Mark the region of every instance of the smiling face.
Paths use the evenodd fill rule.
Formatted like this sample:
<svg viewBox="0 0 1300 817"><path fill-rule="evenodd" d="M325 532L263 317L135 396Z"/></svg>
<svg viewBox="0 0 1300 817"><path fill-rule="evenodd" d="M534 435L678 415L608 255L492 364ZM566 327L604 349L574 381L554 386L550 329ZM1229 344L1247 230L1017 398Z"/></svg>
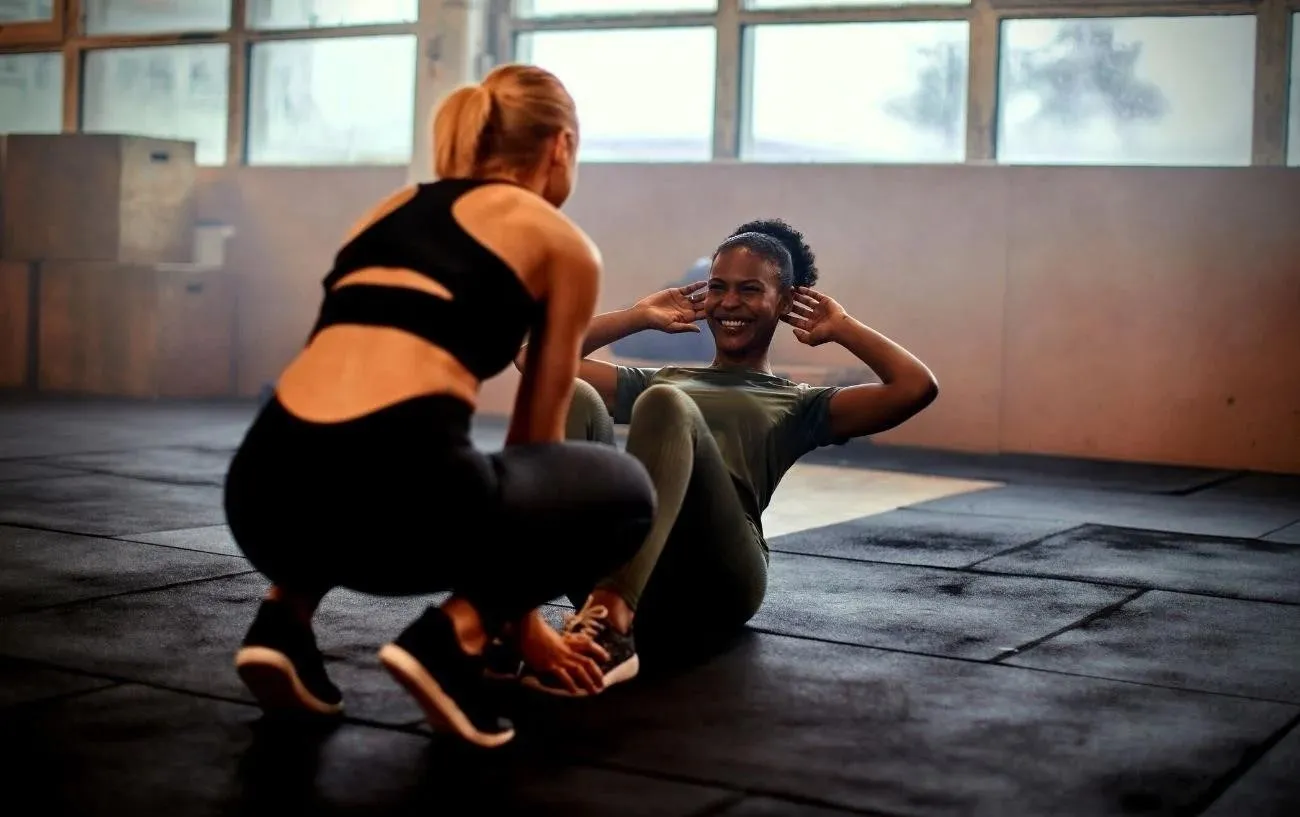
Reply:
<svg viewBox="0 0 1300 817"><path fill-rule="evenodd" d="M705 303L706 319L714 337L718 359L730 362L745 363L765 356L782 315L790 310L790 293L782 287L780 269L777 264L745 247L739 246L723 250L714 258Z"/></svg>

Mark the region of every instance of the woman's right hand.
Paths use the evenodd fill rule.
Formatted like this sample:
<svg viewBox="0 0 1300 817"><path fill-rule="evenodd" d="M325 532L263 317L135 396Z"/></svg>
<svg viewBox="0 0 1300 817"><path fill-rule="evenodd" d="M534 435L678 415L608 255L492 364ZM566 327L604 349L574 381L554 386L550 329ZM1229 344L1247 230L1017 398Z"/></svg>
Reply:
<svg viewBox="0 0 1300 817"><path fill-rule="evenodd" d="M526 665L536 673L557 679L571 694L598 693L604 688L603 674L592 657L607 658L608 654L588 637L580 635L563 635L551 627L535 610L522 623L519 640L519 648Z"/></svg>
<svg viewBox="0 0 1300 817"><path fill-rule="evenodd" d="M648 327L669 333L700 332L700 328L694 323L705 318L703 289L707 285L707 281L699 281L680 287L673 287L657 292L638 301L633 308L641 312Z"/></svg>

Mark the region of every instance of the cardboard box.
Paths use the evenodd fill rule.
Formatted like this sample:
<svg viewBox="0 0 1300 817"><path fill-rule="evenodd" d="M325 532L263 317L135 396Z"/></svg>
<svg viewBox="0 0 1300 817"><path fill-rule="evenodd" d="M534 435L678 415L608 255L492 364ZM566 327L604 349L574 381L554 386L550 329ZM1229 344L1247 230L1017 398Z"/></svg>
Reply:
<svg viewBox="0 0 1300 817"><path fill-rule="evenodd" d="M195 143L133 136L90 134L31 135L13 134L5 138L3 171L0 175L0 217L3 221L3 242L0 249L6 259L29 261L112 261L124 263L190 262L193 258L196 215Z"/></svg>

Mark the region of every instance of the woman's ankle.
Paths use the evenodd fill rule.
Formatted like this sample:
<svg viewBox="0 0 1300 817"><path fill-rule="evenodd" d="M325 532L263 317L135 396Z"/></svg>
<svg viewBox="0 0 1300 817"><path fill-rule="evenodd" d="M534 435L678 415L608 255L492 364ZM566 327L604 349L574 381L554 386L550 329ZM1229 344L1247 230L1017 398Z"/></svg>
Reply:
<svg viewBox="0 0 1300 817"><path fill-rule="evenodd" d="M626 633L631 629L635 615L635 611L628 603L621 594L611 588L598 588L589 595L588 603L605 607L608 611L610 626L621 633Z"/></svg>
<svg viewBox="0 0 1300 817"><path fill-rule="evenodd" d="M465 653L469 655L481 655L486 647L488 639L482 616L465 598L451 597L440 608L450 619L457 639Z"/></svg>
<svg viewBox="0 0 1300 817"><path fill-rule="evenodd" d="M311 594L290 590L278 585L272 585L265 596L265 600L275 602L284 606L298 622L310 628L316 610L324 594Z"/></svg>

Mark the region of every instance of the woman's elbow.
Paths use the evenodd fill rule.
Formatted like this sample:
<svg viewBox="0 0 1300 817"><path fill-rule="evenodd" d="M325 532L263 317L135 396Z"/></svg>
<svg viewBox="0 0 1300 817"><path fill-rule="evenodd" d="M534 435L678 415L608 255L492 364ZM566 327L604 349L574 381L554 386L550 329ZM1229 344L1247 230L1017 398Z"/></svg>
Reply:
<svg viewBox="0 0 1300 817"><path fill-rule="evenodd" d="M906 407L908 417L914 416L929 407L937 398L939 394L939 385L936 378L927 371L917 377L915 381L907 384L901 389L904 399L901 401Z"/></svg>
<svg viewBox="0 0 1300 817"><path fill-rule="evenodd" d="M918 411L926 408L936 400L939 395L939 385L937 379L930 373L926 378L918 396Z"/></svg>

